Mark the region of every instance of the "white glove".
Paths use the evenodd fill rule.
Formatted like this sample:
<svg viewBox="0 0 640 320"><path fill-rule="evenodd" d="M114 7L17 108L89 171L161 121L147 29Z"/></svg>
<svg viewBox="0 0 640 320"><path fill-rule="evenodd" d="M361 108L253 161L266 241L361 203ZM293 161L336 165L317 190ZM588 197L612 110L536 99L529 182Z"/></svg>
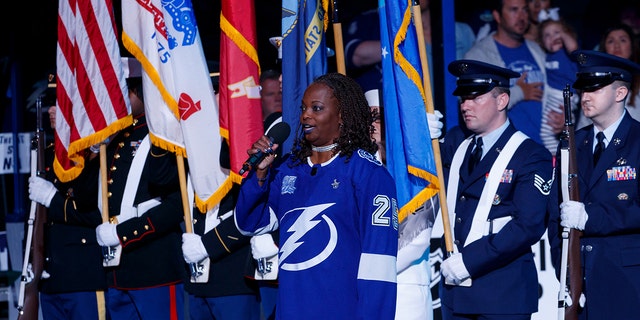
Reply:
<svg viewBox="0 0 640 320"><path fill-rule="evenodd" d="M182 233L182 248L184 260L188 263L197 263L203 260L209 256L204 245L201 240L201 236L194 233Z"/></svg>
<svg viewBox="0 0 640 320"><path fill-rule="evenodd" d="M449 281L453 283L458 284L470 277L470 275L465 266L463 262L462 253L457 253L443 261L440 267L441 274Z"/></svg>
<svg viewBox="0 0 640 320"><path fill-rule="evenodd" d="M120 241L117 233L116 224L112 224L108 222L104 222L96 228L97 241L101 246L106 247L113 247L119 245Z"/></svg>
<svg viewBox="0 0 640 320"><path fill-rule="evenodd" d="M269 234L262 234L264 235L253 236L250 240L253 258L256 260L263 258L268 258L273 256L278 253L278 248L275 244L271 235Z"/></svg>
<svg viewBox="0 0 640 320"><path fill-rule="evenodd" d="M431 139L438 139L442 134L443 123L440 119L444 118L443 117L442 113L440 111L436 110L435 109L434 113L427 113L427 117L429 130Z"/></svg>
<svg viewBox="0 0 640 320"><path fill-rule="evenodd" d="M29 185L29 199L43 205L48 208L57 190L53 184L45 179L35 176L33 176L28 179Z"/></svg>
<svg viewBox="0 0 640 320"><path fill-rule="evenodd" d="M584 230L586 223L588 219L588 215L582 202L572 201L565 201L560 205L561 213L560 217L561 219L561 226L580 230Z"/></svg>

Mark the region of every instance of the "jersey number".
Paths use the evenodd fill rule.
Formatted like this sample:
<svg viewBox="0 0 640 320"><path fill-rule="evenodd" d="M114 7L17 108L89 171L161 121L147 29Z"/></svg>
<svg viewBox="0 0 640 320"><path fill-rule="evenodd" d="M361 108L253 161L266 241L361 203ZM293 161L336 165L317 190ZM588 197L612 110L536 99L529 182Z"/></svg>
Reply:
<svg viewBox="0 0 640 320"><path fill-rule="evenodd" d="M374 198L373 204L378 208L373 212L372 217L372 224L379 226L390 226L390 218L387 214L391 206L391 202L388 196L383 195L379 195Z"/></svg>

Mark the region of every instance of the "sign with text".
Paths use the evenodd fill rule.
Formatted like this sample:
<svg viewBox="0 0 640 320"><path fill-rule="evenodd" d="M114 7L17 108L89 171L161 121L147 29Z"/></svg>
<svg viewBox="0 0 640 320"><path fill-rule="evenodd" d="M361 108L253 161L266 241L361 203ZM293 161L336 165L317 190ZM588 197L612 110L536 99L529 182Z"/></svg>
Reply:
<svg viewBox="0 0 640 320"><path fill-rule="evenodd" d="M19 173L29 173L30 169L29 163L30 159L30 144L33 133L31 132L27 132L25 133L18 133L17 138L18 153L16 152L12 133L0 133L0 174L10 174L14 173L14 167L16 164L16 153L18 156L18 167Z"/></svg>

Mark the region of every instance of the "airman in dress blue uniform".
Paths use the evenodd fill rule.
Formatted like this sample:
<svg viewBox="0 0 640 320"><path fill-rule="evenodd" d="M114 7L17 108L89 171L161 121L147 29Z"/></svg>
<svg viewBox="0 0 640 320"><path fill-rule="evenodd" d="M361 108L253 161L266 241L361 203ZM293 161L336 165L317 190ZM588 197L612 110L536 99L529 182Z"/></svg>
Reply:
<svg viewBox="0 0 640 320"><path fill-rule="evenodd" d="M605 53L593 51L578 51L571 55L578 62L579 68L576 81L572 86L580 93L582 113L594 123L579 130L575 134L580 201L564 201L556 211L552 211L549 232L554 264L559 269L562 226L582 230L581 247L583 278L583 292L586 299L579 313L580 319L637 319L640 300L640 187L637 177L637 171L640 164L640 146L638 142L640 135L640 123L632 119L625 108L634 75L640 73L640 65ZM603 152L598 151L598 136L603 136L602 142Z"/></svg>
<svg viewBox="0 0 640 320"><path fill-rule="evenodd" d="M440 284L443 319L529 319L538 308L538 279L531 246L539 241L546 229L546 210L552 179L552 169L551 154L544 148L516 129L507 118L510 79L518 78L519 74L510 70L474 60L457 60L448 65L450 73L457 77L457 87L453 94L460 97L461 112L467 128L474 134L465 139L461 135L445 136L442 155L447 185L447 200L453 233L455 251L441 264L441 273L444 279Z"/></svg>

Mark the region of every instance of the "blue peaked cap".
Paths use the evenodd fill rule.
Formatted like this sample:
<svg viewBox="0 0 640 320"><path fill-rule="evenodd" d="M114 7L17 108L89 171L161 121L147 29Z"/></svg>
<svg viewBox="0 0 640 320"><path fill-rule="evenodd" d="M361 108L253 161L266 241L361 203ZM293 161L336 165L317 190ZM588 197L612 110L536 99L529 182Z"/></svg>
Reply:
<svg viewBox="0 0 640 320"><path fill-rule="evenodd" d="M452 94L455 96L477 96L488 92L497 87L510 87L510 79L520 77L520 74L511 70L483 62L474 60L456 60L449 64L448 69L451 74L457 77L457 87Z"/></svg>
<svg viewBox="0 0 640 320"><path fill-rule="evenodd" d="M590 50L576 50L571 55L571 59L577 62L578 66L578 70L576 80L573 85L573 88L589 92L597 90L610 84L617 80L632 83L634 74L640 73L640 66L632 61L602 52Z"/></svg>

